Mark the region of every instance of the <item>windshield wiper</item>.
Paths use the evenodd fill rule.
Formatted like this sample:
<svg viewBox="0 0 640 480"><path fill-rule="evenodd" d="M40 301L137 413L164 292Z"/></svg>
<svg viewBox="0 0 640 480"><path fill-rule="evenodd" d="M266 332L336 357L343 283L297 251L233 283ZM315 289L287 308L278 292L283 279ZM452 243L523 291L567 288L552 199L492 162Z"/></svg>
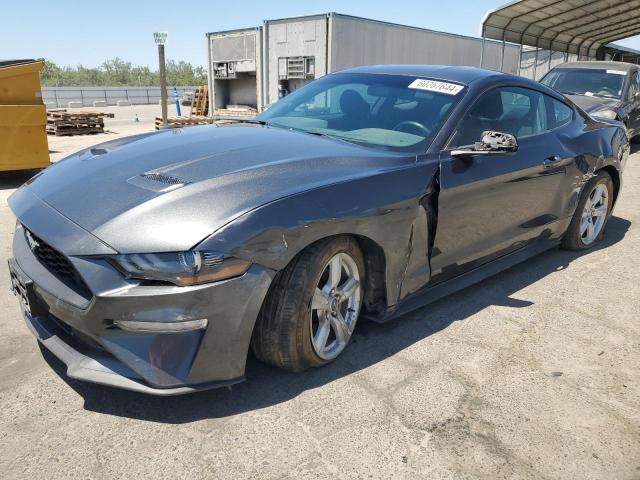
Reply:
<svg viewBox="0 0 640 480"><path fill-rule="evenodd" d="M307 130L290 127L287 127L291 130L303 133L305 133L321 137L329 138L335 140L348 144L353 145L353 144L360 145L360 143L356 141L345 138L337 134L324 133L316 131L311 130Z"/></svg>

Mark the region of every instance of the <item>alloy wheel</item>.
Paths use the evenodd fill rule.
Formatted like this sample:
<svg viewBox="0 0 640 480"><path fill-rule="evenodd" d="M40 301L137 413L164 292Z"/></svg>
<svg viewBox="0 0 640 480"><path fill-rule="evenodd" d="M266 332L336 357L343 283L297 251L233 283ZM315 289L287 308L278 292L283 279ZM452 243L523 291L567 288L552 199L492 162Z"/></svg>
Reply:
<svg viewBox="0 0 640 480"><path fill-rule="evenodd" d="M317 283L311 303L311 314L310 328L311 342L316 355L325 360L331 360L337 357L347 345L353 333L361 308L361 294L360 273L356 263L352 257L346 253L338 253L331 258L323 270Z"/></svg>
<svg viewBox="0 0 640 480"><path fill-rule="evenodd" d="M607 186L601 183L596 185L589 195L585 204L581 218L580 225L580 233L582 241L585 245L589 245L593 243L601 232L607 217L609 201L609 194Z"/></svg>

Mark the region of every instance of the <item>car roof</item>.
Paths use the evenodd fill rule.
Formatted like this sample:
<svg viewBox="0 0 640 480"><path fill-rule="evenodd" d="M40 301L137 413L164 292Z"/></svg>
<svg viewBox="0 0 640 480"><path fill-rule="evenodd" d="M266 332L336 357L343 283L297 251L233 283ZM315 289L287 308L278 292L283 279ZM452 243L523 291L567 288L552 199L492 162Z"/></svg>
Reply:
<svg viewBox="0 0 640 480"><path fill-rule="evenodd" d="M434 65L370 65L342 70L336 73L362 73L375 74L402 75L420 77L424 77L449 81L467 85L476 80L491 77L511 77L512 75L502 73L490 70L473 67Z"/></svg>
<svg viewBox="0 0 640 480"><path fill-rule="evenodd" d="M612 69L628 71L634 70L638 68L637 65L625 62L607 61L577 61L571 62L563 63L554 67L554 69L567 68L600 69Z"/></svg>

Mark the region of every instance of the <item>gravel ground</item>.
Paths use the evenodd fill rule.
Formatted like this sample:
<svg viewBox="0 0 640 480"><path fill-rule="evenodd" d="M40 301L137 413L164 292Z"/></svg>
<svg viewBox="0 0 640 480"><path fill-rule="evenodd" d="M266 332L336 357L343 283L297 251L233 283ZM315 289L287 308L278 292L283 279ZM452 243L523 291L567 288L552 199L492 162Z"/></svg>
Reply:
<svg viewBox="0 0 640 480"><path fill-rule="evenodd" d="M66 379L63 366L39 347L26 327L10 290L5 261L0 268L0 470L3 478L296 478L529 479L640 479L640 213L640 152L631 156L620 201L609 224L606 242L596 250L580 253L552 250L508 271L386 325L360 324L350 347L335 364L301 374L288 374L249 360L248 381L232 388L173 398L154 398ZM134 124L118 118L106 123L112 133L97 136L51 140L50 148L62 154L110 137L152 129L147 120ZM14 221L5 200L26 176L0 177L0 255L8 259Z"/></svg>

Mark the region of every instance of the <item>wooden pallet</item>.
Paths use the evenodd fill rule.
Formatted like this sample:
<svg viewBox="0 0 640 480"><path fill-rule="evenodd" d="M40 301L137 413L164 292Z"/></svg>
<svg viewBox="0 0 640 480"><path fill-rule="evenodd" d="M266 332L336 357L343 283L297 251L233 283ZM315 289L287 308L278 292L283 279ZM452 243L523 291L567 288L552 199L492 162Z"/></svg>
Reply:
<svg viewBox="0 0 640 480"><path fill-rule="evenodd" d="M75 112L72 113L65 110L56 110L47 112L47 133L52 135L61 136L66 136L104 133L104 117L111 118L115 117L113 113L107 113L91 111Z"/></svg>
<svg viewBox="0 0 640 480"><path fill-rule="evenodd" d="M197 125L204 125L213 123L213 119L205 116L183 116L181 117L168 117L167 121L170 127L174 128L178 128ZM155 117L155 129L159 130L162 123L162 117Z"/></svg>
<svg viewBox="0 0 640 480"><path fill-rule="evenodd" d="M58 136L69 136L80 135L93 134L104 133L104 129L101 127L72 127L74 128L58 129L56 130L47 128L47 134Z"/></svg>
<svg viewBox="0 0 640 480"><path fill-rule="evenodd" d="M209 103L208 86L204 85L205 86L197 86L193 96L190 115L193 116L207 116L209 112Z"/></svg>
<svg viewBox="0 0 640 480"><path fill-rule="evenodd" d="M66 110L51 110L47 112L47 116L51 118L60 119L71 120L75 119L98 118L114 118L114 113L110 113L93 111L67 112Z"/></svg>

